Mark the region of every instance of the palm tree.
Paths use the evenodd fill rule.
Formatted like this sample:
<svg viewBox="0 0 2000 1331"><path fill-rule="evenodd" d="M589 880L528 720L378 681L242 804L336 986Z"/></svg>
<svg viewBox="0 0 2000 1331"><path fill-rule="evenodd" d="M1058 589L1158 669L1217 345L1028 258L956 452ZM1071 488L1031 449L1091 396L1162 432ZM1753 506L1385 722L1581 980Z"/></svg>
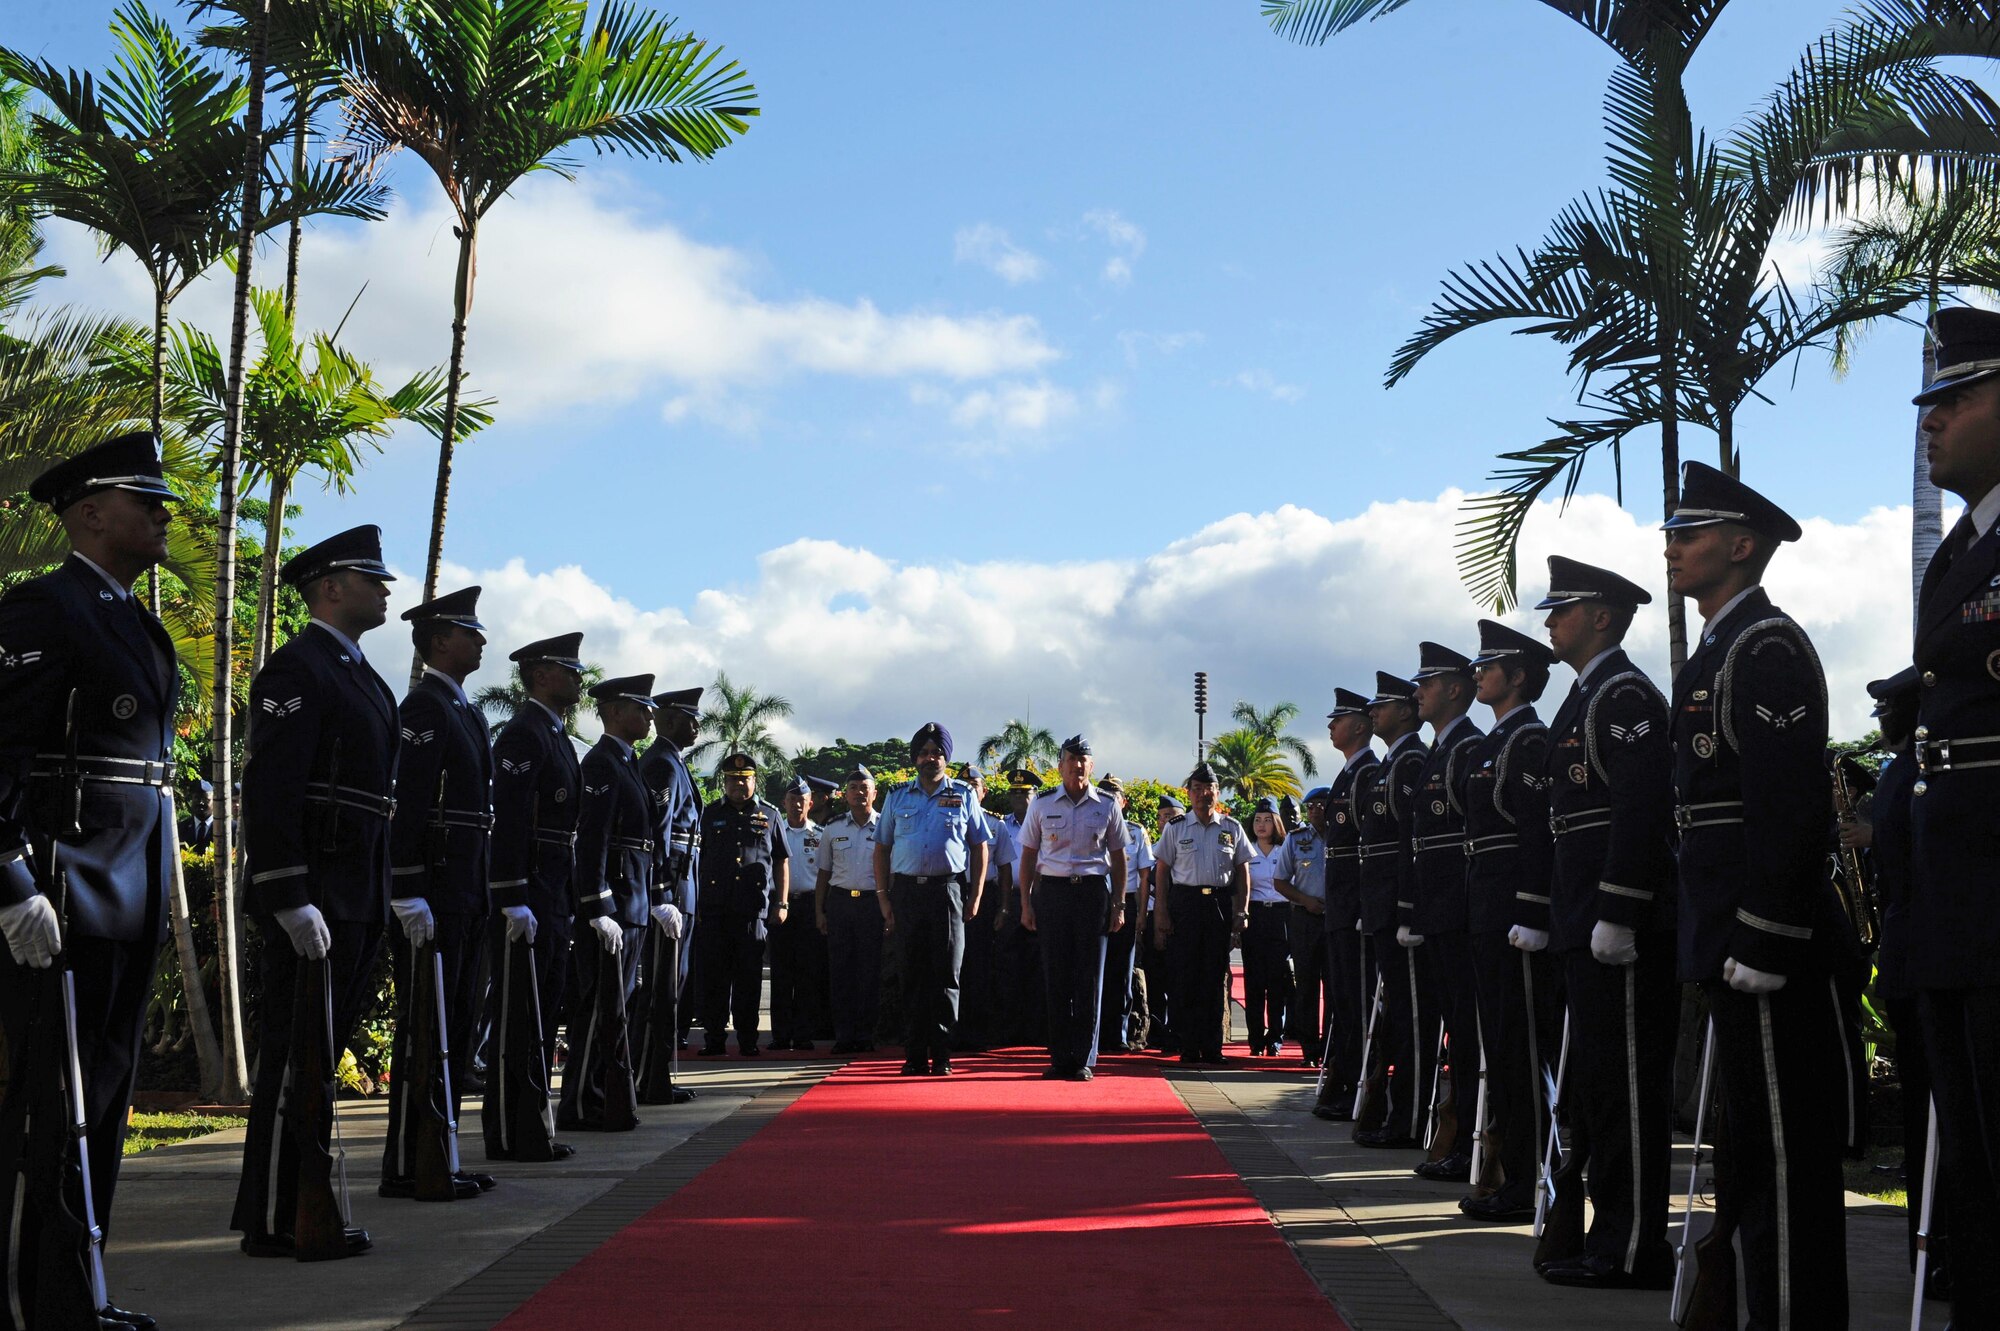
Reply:
<svg viewBox="0 0 2000 1331"><path fill-rule="evenodd" d="M780 695L759 695L752 686L735 686L725 673L719 672L707 695L708 703L699 720L704 738L685 754L690 766L712 753L717 762L735 752L748 753L767 774L783 774L791 770L785 752L770 732L768 723L793 714L792 704Z"/></svg>
<svg viewBox="0 0 2000 1331"><path fill-rule="evenodd" d="M366 154L409 148L434 172L457 218L458 251L445 408L423 597L434 597L441 560L469 312L473 301L478 229L492 207L527 173L543 169L572 177L576 163L558 154L575 143L679 163L685 155L706 161L747 128L755 91L735 61L717 65L718 51L652 13L609 4L585 27L586 5L575 0L404 0L390 22L326 14L323 38L345 72L350 138Z"/></svg>
<svg viewBox="0 0 2000 1331"><path fill-rule="evenodd" d="M1298 797L1302 792L1300 781L1287 760L1284 744L1280 740L1247 727L1225 732L1211 739L1206 757L1222 790L1243 799Z"/></svg>
<svg viewBox="0 0 2000 1331"><path fill-rule="evenodd" d="M980 766L1001 771L1025 769L1038 775L1059 759L1059 746L1051 731L1046 728L1032 727L1028 721L1010 718L998 732L983 739L976 750Z"/></svg>
<svg viewBox="0 0 2000 1331"><path fill-rule="evenodd" d="M528 702L528 696L517 666L504 684L484 686L473 693L472 702L485 713L494 731L507 724ZM586 695L590 687L602 681L606 673L601 665L586 664L582 672L581 684ZM577 711L573 710L563 721L565 732L574 740L582 738L578 725Z"/></svg>
<svg viewBox="0 0 2000 1331"><path fill-rule="evenodd" d="M1284 700L1263 711L1246 701L1239 700L1232 709L1232 718L1244 729L1272 740L1297 761L1300 773L1306 777L1316 776L1318 770L1316 758L1305 741L1285 734L1286 727L1300 715L1300 706Z"/></svg>

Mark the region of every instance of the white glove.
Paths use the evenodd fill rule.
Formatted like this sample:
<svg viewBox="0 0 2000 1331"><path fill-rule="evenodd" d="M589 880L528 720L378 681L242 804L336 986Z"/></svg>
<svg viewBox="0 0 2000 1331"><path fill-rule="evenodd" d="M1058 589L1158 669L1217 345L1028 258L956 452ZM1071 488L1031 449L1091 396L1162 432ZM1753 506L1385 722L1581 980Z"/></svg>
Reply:
<svg viewBox="0 0 2000 1331"><path fill-rule="evenodd" d="M1420 945L1424 942L1424 936L1413 932L1408 925L1399 925L1396 936L1398 944L1406 948L1413 948Z"/></svg>
<svg viewBox="0 0 2000 1331"><path fill-rule="evenodd" d="M405 934L407 941L413 946L420 946L432 940L436 933L434 917L425 898L412 898L392 899L390 904Z"/></svg>
<svg viewBox="0 0 2000 1331"><path fill-rule="evenodd" d="M1510 944L1514 947L1525 952L1536 952L1546 949L1550 941L1550 935L1548 931L1517 925L1511 928L1508 936Z"/></svg>
<svg viewBox="0 0 2000 1331"><path fill-rule="evenodd" d="M1357 918L1354 928L1357 933L1366 933L1365 926L1361 920Z"/></svg>
<svg viewBox="0 0 2000 1331"><path fill-rule="evenodd" d="M623 939L621 926L608 917L595 917L590 922L591 928L597 933L604 951L615 957L622 951Z"/></svg>
<svg viewBox="0 0 2000 1331"><path fill-rule="evenodd" d="M0 928L15 963L35 970L50 967L62 947L58 917L48 897L37 893L25 901L0 909Z"/></svg>
<svg viewBox="0 0 2000 1331"><path fill-rule="evenodd" d="M1743 993L1758 994L1769 994L1782 989L1788 981L1788 976L1760 971L1738 962L1732 957L1725 960L1723 971L1724 978L1731 988Z"/></svg>
<svg viewBox="0 0 2000 1331"><path fill-rule="evenodd" d="M299 956L309 959L321 959L327 955L331 945L331 934L322 914L316 907L309 905L275 911L275 919L288 935L295 951Z"/></svg>
<svg viewBox="0 0 2000 1331"><path fill-rule="evenodd" d="M681 912L673 905L668 902L651 907L652 918L660 925L667 936L674 939L682 938L683 928L683 918Z"/></svg>
<svg viewBox="0 0 2000 1331"><path fill-rule="evenodd" d="M1597 961L1606 965L1623 966L1635 963L1638 957L1636 930L1630 927L1600 920L1594 926L1591 938L1591 952Z"/></svg>
<svg viewBox="0 0 2000 1331"><path fill-rule="evenodd" d="M534 942L538 927L536 918L530 909L524 906L502 906L506 940L512 942L524 940L530 944Z"/></svg>

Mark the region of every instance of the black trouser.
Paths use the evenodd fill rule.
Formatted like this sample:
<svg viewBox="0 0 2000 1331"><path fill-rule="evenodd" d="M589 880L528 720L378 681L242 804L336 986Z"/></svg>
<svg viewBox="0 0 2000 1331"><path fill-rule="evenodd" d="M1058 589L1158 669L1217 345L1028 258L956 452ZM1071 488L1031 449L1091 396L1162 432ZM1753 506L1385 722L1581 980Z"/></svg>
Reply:
<svg viewBox="0 0 2000 1331"><path fill-rule="evenodd" d="M1139 969L1143 974L1146 994L1146 1029L1145 1034L1148 1044L1172 1052L1176 1049L1172 1029L1172 972L1167 949L1157 945L1149 921L1142 920L1136 949Z"/></svg>
<svg viewBox="0 0 2000 1331"><path fill-rule="evenodd" d="M478 985L484 917L461 913L434 914L434 943L443 982L444 1026L450 1053L451 1121L459 1122L463 1082L471 1061L469 1053L478 1005ZM402 1163L410 1159L415 1143L404 1138L413 1123L408 1097L425 1093L424 1088L406 1085L394 1070L416 1065L410 1039L435 1040L435 1031L405 1031L413 984L433 985L437 982L430 970L411 978L412 948L400 927L389 930L396 982L396 1025L392 1040L391 1087L383 1169L383 1178L408 1179L410 1170Z"/></svg>
<svg viewBox="0 0 2000 1331"><path fill-rule="evenodd" d="M1094 1067L1098 1050L1099 1004L1104 976L1105 932L1111 900L1110 878L1101 874L1072 877L1042 877L1033 892L1038 931L1041 935L1050 1059L1058 1070Z"/></svg>
<svg viewBox="0 0 2000 1331"><path fill-rule="evenodd" d="M514 1158L540 1162L553 1158L553 1118L549 1103L548 1031L554 1028L555 1011L546 1007L541 941L549 926L539 924L535 944L509 944L504 917L496 914L487 929L491 980L487 1023L491 1032L490 1054L481 1113L485 1152L488 1160ZM533 986L533 1002L524 1001L529 984ZM567 957L567 935L561 955ZM532 982L527 967L534 967Z"/></svg>
<svg viewBox="0 0 2000 1331"><path fill-rule="evenodd" d="M878 1012L884 932L875 891L830 888L826 908L828 923L829 965L835 1040L845 1043L873 1042Z"/></svg>
<svg viewBox="0 0 2000 1331"><path fill-rule="evenodd" d="M573 1127L597 1128L603 1125L607 1075L630 1076L628 1018L626 1067L614 1072L606 1058L621 1033L599 1030L599 986L608 983L620 985L623 999L633 994L647 926L621 926L622 946L616 958L605 952L599 935L586 919L573 925L571 1005L566 1017L568 1051L557 1108L557 1124L566 1130Z"/></svg>
<svg viewBox="0 0 2000 1331"><path fill-rule="evenodd" d="M259 965L261 986L257 1068L245 1141L243 1170L230 1227L249 1236L290 1235L296 1214L298 1153L295 1136L278 1125L277 1117L289 1063L300 958L285 931L270 916L255 917L263 940ZM363 1011L372 1001L373 968L384 931L380 925L328 919L330 945L326 960L333 1012L333 1058L337 1061Z"/></svg>
<svg viewBox="0 0 2000 1331"><path fill-rule="evenodd" d="M827 1017L829 956L827 938L818 931L813 893L793 893L787 918L771 933L771 1017L774 1048L815 1040Z"/></svg>
<svg viewBox="0 0 2000 1331"><path fill-rule="evenodd" d="M1729 1169L1718 1171L1718 1207L1735 1205L1749 1331L1776 1331L1781 1327L1836 1331L1849 1325L1842 1157L1846 1118L1840 1101L1846 1087L1842 1022L1830 978L1795 976L1776 994L1741 994L1717 980L1704 983L1715 1031L1716 1070L1720 1078ZM1981 1035L1989 1052L2000 1050L1990 1026ZM1940 1179L1959 1177L1948 1152Z"/></svg>
<svg viewBox="0 0 2000 1331"><path fill-rule="evenodd" d="M950 1033L957 1019L960 973L964 947L961 885L956 877L936 877L927 882L900 873L892 878L891 901L900 958L906 1022L906 1058L913 1061L948 1060Z"/></svg>
<svg viewBox="0 0 2000 1331"><path fill-rule="evenodd" d="M1439 1016L1433 999L1420 980L1418 955L1425 947L1405 948L1397 941L1396 928L1392 925L1373 934L1375 960L1383 980L1384 1009L1378 1023L1377 1039L1389 1069L1385 1084L1387 1109L1383 1129L1419 1140L1423 1138L1436 1071Z"/></svg>
<svg viewBox="0 0 2000 1331"><path fill-rule="evenodd" d="M706 1050L720 1052L725 1045L727 1032L733 1021L740 1052L756 1047L759 1033L766 923L763 913L732 910L717 906L704 915L695 934L695 946L699 951L700 1005Z"/></svg>
<svg viewBox="0 0 2000 1331"><path fill-rule="evenodd" d="M1290 963L1289 902L1250 902L1250 919L1242 938L1246 1020L1252 1052L1285 1039L1294 986Z"/></svg>
<svg viewBox="0 0 2000 1331"><path fill-rule="evenodd" d="M1174 1032L1183 1055L1219 1060L1228 1029L1228 995L1233 899L1229 887L1203 888L1175 883L1169 888L1168 908L1172 929L1168 942L1174 999Z"/></svg>
<svg viewBox="0 0 2000 1331"><path fill-rule="evenodd" d="M1308 1062L1319 1063L1322 1054L1326 1030L1326 1018L1331 1012L1331 999L1325 916L1295 904L1290 907L1287 930L1294 984L1294 995L1286 1027L1299 1044L1301 1054Z"/></svg>
<svg viewBox="0 0 2000 1331"><path fill-rule="evenodd" d="M537 931L532 947L534 955L545 1050L545 1078L552 1079L558 1030L565 1018L570 973L573 915L544 915L536 911Z"/></svg>
<svg viewBox="0 0 2000 1331"><path fill-rule="evenodd" d="M999 979L999 1042L1007 1045L1026 1046L1046 1046L1047 1036L1040 937L1020 925L1018 914L998 932L996 940L996 969Z"/></svg>
<svg viewBox="0 0 2000 1331"><path fill-rule="evenodd" d="M1490 1150L1497 1141L1504 1178L1503 1192L1510 1201L1532 1205L1539 1152L1547 1130L1543 1091L1545 1072L1552 1071L1559 1053L1560 1032L1550 1019L1555 1011L1555 989L1545 952L1526 953L1511 946L1505 933L1488 933L1470 935L1480 1030L1485 1058Z"/></svg>
<svg viewBox="0 0 2000 1331"><path fill-rule="evenodd" d="M1680 992L1674 976L1674 935L1655 931L1638 936L1639 961L1626 967L1598 963L1587 947L1562 954L1571 1034L1569 1075L1562 1103L1582 1118L1588 1193L1595 1214L1585 1241L1585 1255L1606 1259L1628 1273L1655 1274L1672 1259L1666 1238L1673 1100L1672 1078Z"/></svg>
<svg viewBox="0 0 2000 1331"><path fill-rule="evenodd" d="M1939 1124L1938 1201L1951 1217L1951 1300L1954 1328L1981 1331L2000 1326L2000 1272L1992 1258L2000 1249L2000 1124L2000 987L1918 991L1917 1006ZM1905 1080L1905 1121L1924 1119L1924 1111L1911 1101ZM1913 1173L1909 1187L1918 1189L1921 1180ZM1913 1211L1918 1194L1911 1192Z"/></svg>
<svg viewBox="0 0 2000 1331"><path fill-rule="evenodd" d="M1477 993L1469 934L1459 929L1428 934L1419 950L1420 979L1428 976L1449 1041L1452 1097L1459 1129L1453 1152L1469 1156L1477 1113L1477 1095L1480 1048Z"/></svg>
<svg viewBox="0 0 2000 1331"><path fill-rule="evenodd" d="M997 937L995 926L1002 909L997 875L985 883L975 915L966 922L964 952L961 968L961 997L958 1021L952 1036L954 1047L962 1049L984 1049L995 1042L1000 1005Z"/></svg>
<svg viewBox="0 0 2000 1331"><path fill-rule="evenodd" d="M1118 930L1105 936L1102 988L1099 1003L1099 1048L1121 1053L1132 1039L1135 1010L1134 983L1137 955L1137 941L1144 926L1138 917L1138 894L1126 894L1123 924Z"/></svg>
<svg viewBox="0 0 2000 1331"><path fill-rule="evenodd" d="M1374 984L1364 945L1366 936L1345 920L1326 928L1322 917L1324 931L1326 1014L1322 1051L1328 1065L1320 1088L1319 1105L1349 1109L1362 1074L1361 1051Z"/></svg>

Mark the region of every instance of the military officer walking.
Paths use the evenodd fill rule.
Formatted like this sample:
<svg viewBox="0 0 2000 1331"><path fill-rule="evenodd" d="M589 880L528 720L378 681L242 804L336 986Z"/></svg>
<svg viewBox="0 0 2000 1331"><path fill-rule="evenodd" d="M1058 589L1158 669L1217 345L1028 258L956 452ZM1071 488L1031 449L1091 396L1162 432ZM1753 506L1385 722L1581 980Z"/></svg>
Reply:
<svg viewBox="0 0 2000 1331"><path fill-rule="evenodd" d="M511 653L526 699L495 740L490 898L498 916L490 935L493 952L489 1013L494 1053L481 1112L486 1158L538 1162L568 1158L575 1148L555 1140L548 1090L557 1027L568 977L577 817L581 788L580 765L565 724L581 696L580 631L536 641Z"/></svg>
<svg viewBox="0 0 2000 1331"><path fill-rule="evenodd" d="M1215 772L1205 760L1194 768L1185 782L1191 809L1161 828L1156 851L1155 879L1167 885L1155 897L1153 931L1158 945L1169 950L1173 973L1174 1028L1182 1063L1220 1064L1228 1027L1229 952L1248 922L1250 838L1240 823L1217 807L1218 785Z"/></svg>
<svg viewBox="0 0 2000 1331"><path fill-rule="evenodd" d="M748 753L728 754L719 765L724 797L707 807L702 814L700 919L696 934L701 949L702 1015L706 1038L701 1054L712 1057L724 1054L727 1029L733 1019L740 1055L758 1055L763 955L771 929L782 928L790 910L788 846L782 831L782 814L755 796L756 765Z"/></svg>
<svg viewBox="0 0 2000 1331"><path fill-rule="evenodd" d="M1061 785L1041 793L1030 805L1021 835L1022 925L1040 936L1044 967L1051 1067L1043 1075L1080 1081L1092 1080L1098 1048L1099 1001L1102 990L1106 934L1122 927L1125 898L1122 888L1127 878L1126 829L1119 800L1092 785L1093 747L1079 734L1064 741L1060 753Z"/></svg>
<svg viewBox="0 0 2000 1331"><path fill-rule="evenodd" d="M806 817L814 789L804 776L796 776L782 794L783 834L787 849L788 906L784 922L770 937L772 1049L813 1050L815 1034L822 1020L822 997L827 985L825 936L817 928L817 911L814 899L824 841L824 830Z"/></svg>
<svg viewBox="0 0 2000 1331"><path fill-rule="evenodd" d="M870 769L857 765L848 775L842 791L848 809L825 827L814 906L817 925L828 941L835 1042L831 1051L837 1055L872 1051L880 989L881 956L888 915L886 900L878 905L874 865L877 818L874 807L875 783Z"/></svg>
<svg viewBox="0 0 2000 1331"><path fill-rule="evenodd" d="M350 1229L311 1251L294 1237L301 1150L295 1131L277 1132L277 1115L300 1031L314 1045L331 1026L319 1058L336 1060L372 994L373 967L389 912L391 815L400 730L394 696L363 655L357 639L385 621L390 573L382 561L379 527L361 526L327 538L285 562L280 574L304 599L312 623L273 653L252 684L243 782L247 880L246 909L263 934L259 1058L239 1190L231 1223L246 1255L322 1260L351 1256L370 1246L366 1232ZM331 1011L331 1022L317 1020L315 1010Z"/></svg>
<svg viewBox="0 0 2000 1331"><path fill-rule="evenodd" d="M909 743L918 778L889 792L877 828L875 867L879 900L887 902L885 921L898 941L908 1029L903 1075L948 1075L951 1070L948 1040L957 1015L965 917L976 914L991 838L971 788L947 775L952 736L941 724L932 721L919 728Z"/></svg>
<svg viewBox="0 0 2000 1331"><path fill-rule="evenodd" d="M984 773L975 765L967 764L961 774L980 802L979 816L983 818L990 837L985 886L980 895L977 914L966 922L965 954L961 969L960 1018L952 1036L955 1051L982 1051L991 1047L1003 1005L1000 991L999 930L1013 887L1014 863L1018 852L1003 820L983 808L987 788Z"/></svg>
<svg viewBox="0 0 2000 1331"><path fill-rule="evenodd" d="M464 693L463 682L480 664L486 637L477 617L478 586L436 598L404 612L424 672L399 706L401 745L395 817L391 821L391 907L399 927L391 933L398 1008L391 1068L410 1070L432 1061L417 1052L416 1041L437 1041L438 1029L420 1029L414 1019L419 1011L442 1023L450 1056L451 1099L441 1106L454 1126L458 1120L457 1094L469 1070L482 936L488 912L492 763L488 725ZM434 1115L416 1096L439 1097L444 1089L397 1074L392 1083L380 1194L393 1197L417 1197L418 1134ZM463 1176L454 1191L463 1198L493 1185L492 1175ZM430 992L417 1003L419 987Z"/></svg>
<svg viewBox="0 0 2000 1331"><path fill-rule="evenodd" d="M1326 888L1324 915L1327 950L1327 1024L1323 1053L1327 1064L1313 1111L1315 1116L1332 1122L1351 1119L1355 1092L1362 1078L1361 1049L1375 987L1369 935L1363 930L1360 851L1361 838L1356 796L1369 772L1379 761L1371 745L1373 730L1367 695L1336 687L1334 708L1327 716L1329 737L1345 762L1327 788L1324 803L1325 878Z"/></svg>
<svg viewBox="0 0 2000 1331"><path fill-rule="evenodd" d="M45 1044L28 1030L55 1031L60 1015L47 977L58 964L72 977L92 1217L109 1228L144 1018L166 924L165 903L172 872L172 729L179 682L170 638L132 593L133 581L167 555L168 503L181 499L164 481L155 436L133 433L101 443L43 472L29 487L31 500L50 505L72 551L54 571L12 587L0 603L0 928L7 945L0 959L0 1028L8 1055L0 1123L10 1173L0 1203L0 1231L11 1239L0 1255L8 1299L0 1300L0 1325L18 1331L16 1309L33 1325L73 1313L106 1329L153 1326L153 1318L108 1305L95 1288L83 1256L59 1261L41 1245L56 1242L47 1203L17 1172L28 1144L12 1128L29 1096L48 1091L27 1078L51 1076L68 1055L66 1041ZM31 1043L49 1051L47 1059L23 1060ZM81 1217L80 1189L65 1202Z"/></svg>
<svg viewBox="0 0 2000 1331"><path fill-rule="evenodd" d="M996 930L995 966L998 1000L996 1043L1012 1045L1046 1045L1039 937L1020 925L1019 837L1030 802L1040 790L1040 779L1032 771L1017 768L1007 774L1009 812L996 829L988 826L993 838L988 848L989 890L992 884L992 867L996 861L1009 871Z"/></svg>

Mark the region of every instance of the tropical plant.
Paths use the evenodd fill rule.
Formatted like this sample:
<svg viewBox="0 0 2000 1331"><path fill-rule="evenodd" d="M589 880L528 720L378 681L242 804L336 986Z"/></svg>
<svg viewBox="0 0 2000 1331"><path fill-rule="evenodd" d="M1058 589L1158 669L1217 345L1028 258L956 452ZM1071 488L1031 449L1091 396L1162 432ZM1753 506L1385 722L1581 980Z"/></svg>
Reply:
<svg viewBox="0 0 2000 1331"><path fill-rule="evenodd" d="M1255 730L1240 728L1219 734L1210 740L1206 757L1217 778L1218 785L1225 794L1244 799L1298 797L1302 792L1300 781L1287 759L1285 746L1280 740Z"/></svg>
<svg viewBox="0 0 2000 1331"><path fill-rule="evenodd" d="M512 720L530 700L517 666L504 684L484 686L474 692L471 701L484 712L495 731ZM589 688L603 680L606 672L602 666L586 663L582 672L581 685L586 697ZM582 739L578 725L580 708L573 710L563 718L565 733L573 739Z"/></svg>
<svg viewBox="0 0 2000 1331"><path fill-rule="evenodd" d="M1269 738L1296 760L1299 772L1306 777L1315 776L1318 770L1316 758L1306 741L1285 733L1286 728L1301 715L1299 706L1289 701L1282 701L1263 711L1246 701L1239 700L1232 709L1231 715L1241 728Z"/></svg>
<svg viewBox="0 0 2000 1331"><path fill-rule="evenodd" d="M793 714L793 705L780 695L760 695L753 686L736 686L725 673L719 672L705 696L707 704L698 719L703 738L684 755L691 766L712 754L717 762L735 752L745 752L755 760L760 770L770 775L790 772L789 760L769 729L771 722Z"/></svg>
<svg viewBox="0 0 2000 1331"><path fill-rule="evenodd" d="M1024 769L1039 775L1060 758L1058 742L1049 729L1036 727L1021 719L1009 719L998 733L983 738L977 749L977 759L982 767L1000 771Z"/></svg>
<svg viewBox="0 0 2000 1331"><path fill-rule="evenodd" d="M578 143L679 163L684 155L706 161L746 129L755 90L735 61L718 64L718 50L652 13L610 3L588 25L582 0L403 0L389 22L330 11L324 16L323 40L345 73L349 140L370 157L407 147L433 171L456 217L457 257L445 406L423 596L434 597L442 552L479 230L490 209L527 173L546 169L571 178L577 164L559 154Z"/></svg>

